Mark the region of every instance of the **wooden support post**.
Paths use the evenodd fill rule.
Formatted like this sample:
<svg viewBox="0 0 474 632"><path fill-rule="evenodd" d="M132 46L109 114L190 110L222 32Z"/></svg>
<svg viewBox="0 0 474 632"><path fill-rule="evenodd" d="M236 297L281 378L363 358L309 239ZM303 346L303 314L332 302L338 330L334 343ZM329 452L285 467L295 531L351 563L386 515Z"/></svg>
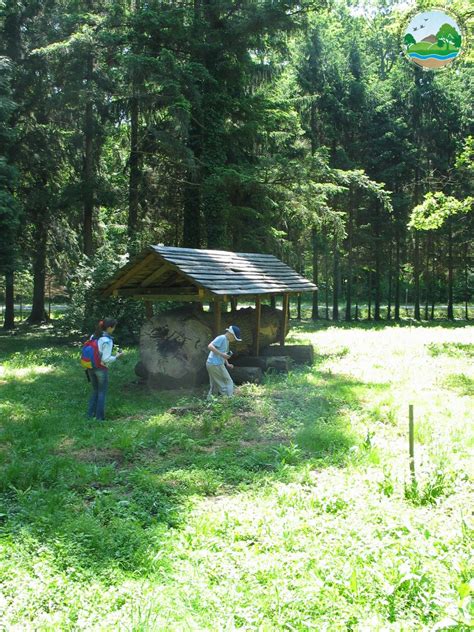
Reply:
<svg viewBox="0 0 474 632"><path fill-rule="evenodd" d="M288 314L289 300L289 296L286 292L283 296L282 313L281 327L280 340L280 345L283 346L285 342L286 332L288 324Z"/></svg>
<svg viewBox="0 0 474 632"><path fill-rule="evenodd" d="M414 436L414 408L411 403L409 406L409 458L410 472L412 483L416 481L415 473Z"/></svg>
<svg viewBox="0 0 474 632"><path fill-rule="evenodd" d="M145 301L145 311L147 320L151 320L153 317L153 305L151 301Z"/></svg>
<svg viewBox="0 0 474 632"><path fill-rule="evenodd" d="M261 321L261 297L257 296L255 301L256 315L256 319L254 345L254 352L255 356L259 356L260 335Z"/></svg>
<svg viewBox="0 0 474 632"><path fill-rule="evenodd" d="M221 301L218 299L214 299L214 335L217 336L221 333Z"/></svg>

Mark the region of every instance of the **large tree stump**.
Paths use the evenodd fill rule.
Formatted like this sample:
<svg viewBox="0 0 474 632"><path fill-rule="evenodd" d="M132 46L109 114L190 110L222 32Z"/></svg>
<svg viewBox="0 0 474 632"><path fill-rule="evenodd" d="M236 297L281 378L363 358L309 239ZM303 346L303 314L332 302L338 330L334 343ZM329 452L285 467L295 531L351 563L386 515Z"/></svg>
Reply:
<svg viewBox="0 0 474 632"><path fill-rule="evenodd" d="M140 334L140 360L135 371L151 386L157 388L177 388L193 386L206 382L208 378L205 366L208 351L207 346L213 339L214 313L204 312L193 307L182 307L158 314L144 324ZM256 316L253 307L222 314L222 334L231 323L240 327L243 341L230 344L234 354L249 353L253 348L255 332ZM262 305L260 329L260 349L279 340L281 323L281 311Z"/></svg>

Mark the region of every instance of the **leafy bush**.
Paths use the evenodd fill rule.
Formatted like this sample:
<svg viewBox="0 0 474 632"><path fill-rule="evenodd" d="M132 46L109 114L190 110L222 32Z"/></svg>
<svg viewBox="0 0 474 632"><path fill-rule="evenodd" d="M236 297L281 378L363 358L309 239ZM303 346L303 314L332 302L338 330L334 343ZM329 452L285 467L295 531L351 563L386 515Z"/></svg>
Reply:
<svg viewBox="0 0 474 632"><path fill-rule="evenodd" d="M137 342L141 325L145 319L145 307L143 302L131 299L115 298L102 298L99 294L99 289L106 281L112 277L118 267L125 264L126 257L118 255L108 247L104 246L97 253L92 261L85 256L68 281L68 286L71 298L71 302L61 321L60 328L68 332L87 334L93 332L98 321L105 317L117 318L118 324L117 334L122 344L132 344Z"/></svg>

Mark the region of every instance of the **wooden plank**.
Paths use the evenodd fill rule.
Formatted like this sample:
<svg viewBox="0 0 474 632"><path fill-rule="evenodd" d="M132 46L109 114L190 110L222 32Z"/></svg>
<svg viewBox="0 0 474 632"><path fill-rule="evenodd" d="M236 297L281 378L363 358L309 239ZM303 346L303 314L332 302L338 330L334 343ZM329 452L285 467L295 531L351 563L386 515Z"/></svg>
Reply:
<svg viewBox="0 0 474 632"><path fill-rule="evenodd" d="M275 290L266 290L249 292L245 290L234 290L230 291L222 290L215 290L211 289L207 290L213 295L220 296L227 294L230 296L237 296L241 299L246 298L254 300L257 295L263 296L282 295L282 289L280 288ZM284 290L289 294L296 294L302 290ZM308 292L313 290L307 290Z"/></svg>
<svg viewBox="0 0 474 632"><path fill-rule="evenodd" d="M299 292L306 290L304 289L310 290L315 289L311 286L303 284L280 284L270 283L266 284L262 283L257 285L250 283L247 284L243 283L232 284L228 283L209 283L204 286L211 291L226 290L226 293L231 294L235 292L246 291L250 294L254 292L258 293L276 291L280 291L281 294L286 291Z"/></svg>
<svg viewBox="0 0 474 632"><path fill-rule="evenodd" d="M147 287L149 286L167 273L173 271L172 267L165 263L163 263L160 267L147 277L140 283L140 287Z"/></svg>
<svg viewBox="0 0 474 632"><path fill-rule="evenodd" d="M254 350L255 356L259 357L260 343L260 339L261 317L261 297L258 296L255 301L256 317L256 326L255 333Z"/></svg>
<svg viewBox="0 0 474 632"><path fill-rule="evenodd" d="M221 331L221 302L219 299L215 299L214 302L214 335L215 337L219 335Z"/></svg>
<svg viewBox="0 0 474 632"><path fill-rule="evenodd" d="M282 266L276 266L271 267L267 266L247 265L248 266L239 265L207 264L203 265L201 262L197 262L193 265L189 263L179 265L181 271L191 271L195 273L200 273L204 274L213 273L247 273L252 272L260 274L285 274L301 276L295 271L290 268Z"/></svg>
<svg viewBox="0 0 474 632"><path fill-rule="evenodd" d="M215 279L211 278L207 279L197 278L193 279L196 284L208 287L222 288L223 287L244 287L248 286L261 287L267 287L272 286L279 287L283 289L287 288L314 287L309 281L301 280L285 280L258 278L245 278L240 278Z"/></svg>
<svg viewBox="0 0 474 632"><path fill-rule="evenodd" d="M274 285L282 286L289 285L295 285L306 284L311 283L304 279L281 280L268 277L259 277L249 278L244 276L232 277L228 276L223 278L214 278L202 279L201 277L197 277L192 280L203 285L224 285L226 284L230 286L246 285L250 284L255 286Z"/></svg>
<svg viewBox="0 0 474 632"><path fill-rule="evenodd" d="M279 260L274 255L262 253L236 253L232 251L220 250L198 249L181 248L177 247L153 246L151 247L161 255L167 257L167 256L190 257L194 259L198 257L217 258L229 257L234 258L238 258L252 260Z"/></svg>
<svg viewBox="0 0 474 632"><path fill-rule="evenodd" d="M151 320L153 317L153 304L151 301L147 300L146 302L145 300L145 311L147 320Z"/></svg>
<svg viewBox="0 0 474 632"><path fill-rule="evenodd" d="M271 254L253 253L236 253L229 251L192 249L169 247L159 247L153 246L154 250L166 259L178 259L196 261L196 260L209 261L236 261L259 262L277 262L282 263L278 258Z"/></svg>
<svg viewBox="0 0 474 632"><path fill-rule="evenodd" d="M272 274L261 271L230 271L216 270L210 271L194 270L185 268L183 271L197 279L203 280L210 279L225 279L254 278L272 280L270 279L283 280L307 280L296 273L276 272Z"/></svg>
<svg viewBox="0 0 474 632"><path fill-rule="evenodd" d="M278 265L284 266L284 263L275 258L269 259L263 259L238 257L232 256L232 253L219 255L209 256L196 254L190 255L172 254L168 255L160 253L166 261L169 261L173 263L185 265L190 263L209 264L211 265L216 264L231 266L241 265L242 266L252 266L250 265L260 266L265 265L271 267Z"/></svg>
<svg viewBox="0 0 474 632"><path fill-rule="evenodd" d="M142 294L138 293L133 295L127 294L125 296L132 299L137 300L144 300L163 301L186 302L202 302L204 299L196 295L179 295L181 296L163 294L159 295ZM205 296L204 300L208 299L212 300L213 297L209 296ZM122 296L121 291L117 289L118 296Z"/></svg>
<svg viewBox="0 0 474 632"><path fill-rule="evenodd" d="M156 260L156 253L150 253L140 262L130 268L126 273L121 275L113 282L103 291L103 295L107 296L113 293L113 291L124 285L127 281L135 276L138 272L147 266L151 262Z"/></svg>
<svg viewBox="0 0 474 632"><path fill-rule="evenodd" d="M179 268L181 272L197 277L219 276L224 277L253 276L273 278L283 278L304 279L307 277L304 277L291 270L279 269L272 270L260 269L254 267L246 269L238 269L234 268L230 269L219 267L199 267L183 266Z"/></svg>
<svg viewBox="0 0 474 632"><path fill-rule="evenodd" d="M148 288L132 287L120 288L116 290L119 296L133 296L137 295L154 297L155 296L159 296L165 294L168 296L173 296L176 300L180 300L181 295L194 295L199 298L199 294L196 287L171 288L151 287Z"/></svg>
<svg viewBox="0 0 474 632"><path fill-rule="evenodd" d="M288 322L288 316L289 296L287 292L283 296L282 314L280 338L280 346L284 346L285 339Z"/></svg>
<svg viewBox="0 0 474 632"><path fill-rule="evenodd" d="M287 265L275 258L271 259L252 259L240 257L226 256L202 256L196 255L192 256L172 255L162 255L165 260L168 261L177 262L183 265L197 264L202 265L225 265L229 267L244 266L242 267L250 266L267 267L272 268L276 266L289 267Z"/></svg>

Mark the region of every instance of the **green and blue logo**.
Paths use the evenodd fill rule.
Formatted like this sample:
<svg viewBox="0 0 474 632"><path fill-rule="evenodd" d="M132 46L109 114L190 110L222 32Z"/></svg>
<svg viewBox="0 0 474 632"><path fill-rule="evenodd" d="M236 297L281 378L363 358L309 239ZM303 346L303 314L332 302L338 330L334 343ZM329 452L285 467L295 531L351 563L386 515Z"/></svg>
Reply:
<svg viewBox="0 0 474 632"><path fill-rule="evenodd" d="M405 52L410 61L426 70L436 70L447 66L461 53L462 37L462 32L455 19L442 10L431 10L416 14L411 18L404 32L403 41Z"/></svg>

